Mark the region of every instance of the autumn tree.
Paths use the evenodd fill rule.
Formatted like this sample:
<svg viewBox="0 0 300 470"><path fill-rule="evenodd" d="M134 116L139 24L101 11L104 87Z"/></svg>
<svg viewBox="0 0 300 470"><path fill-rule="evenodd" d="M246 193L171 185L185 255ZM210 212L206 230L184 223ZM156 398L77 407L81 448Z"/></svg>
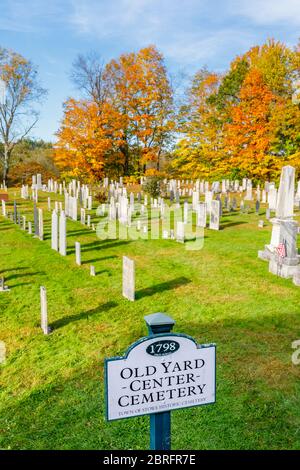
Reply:
<svg viewBox="0 0 300 470"><path fill-rule="evenodd" d="M113 106L125 118L124 137L124 142L121 150L124 156L124 174L128 174L131 170L145 171L147 165L154 166L158 169L160 168L160 159L163 152L168 146L170 142L174 125L173 120L173 94L162 54L153 46L149 46L136 53L124 54L120 56L118 60L113 60L106 66L105 77L108 83L109 99Z"/></svg>
<svg viewBox="0 0 300 470"><path fill-rule="evenodd" d="M120 124L119 117L109 103L104 102L100 113L98 104L90 101L69 99L64 105L64 116L60 130L57 133L58 141L55 147L55 160L58 166L67 174L77 177L88 177L92 179L101 178L108 169L113 169L113 175L122 164L122 156L119 150L122 140L122 129L120 129Z"/></svg>
<svg viewBox="0 0 300 470"><path fill-rule="evenodd" d="M261 73L256 69L252 69L246 76L239 94L240 101L238 105L234 106L231 111L231 121L226 125L224 142L227 153L229 157L229 164L230 168L239 170L239 175L267 179L270 175L270 171L275 165L274 159L270 153L270 147L273 129L273 124L271 119L272 111L272 106L276 106L276 97L264 83Z"/></svg>
<svg viewBox="0 0 300 470"><path fill-rule="evenodd" d="M10 50L0 48L0 82L1 86L0 107L0 135L2 143L0 155L0 159L3 170L3 180L6 181L9 173L14 148L16 144L26 137L34 127L38 119L38 113L35 106L41 99L45 95L46 91L39 85L37 77L37 70L31 62L20 55Z"/></svg>
<svg viewBox="0 0 300 470"><path fill-rule="evenodd" d="M174 124L172 118L173 108L172 91L163 58L154 46L150 46L135 53L123 54L116 60L112 60L105 67L100 58L93 54L85 57L79 56L73 66L72 77L75 83L83 92L83 99L77 100L71 99L65 103L62 125L57 134L56 158L59 165L64 166L75 174L82 172L98 177L107 172L119 175L128 175L134 172L143 172L150 165L159 170L162 153L169 148Z"/></svg>
<svg viewBox="0 0 300 470"><path fill-rule="evenodd" d="M171 167L179 172L180 175L186 177L190 176L195 177L203 176L204 177L214 174L215 169L220 170L219 163L221 155L221 148L222 142L221 135L222 129L219 123L219 115L216 103L209 100L218 90L220 78L218 74L203 69L196 73L187 91L185 104L181 108L178 115L177 131L183 133L184 137L179 141L175 149L174 156Z"/></svg>
<svg viewBox="0 0 300 470"><path fill-rule="evenodd" d="M235 58L230 65L229 70L216 80L213 87L208 86L214 74L203 70L195 74L192 85L186 92L186 103L180 116L178 129L182 137L174 150L173 166L179 176L193 175L213 178L226 177L234 178L246 176L261 179L277 177L283 164L291 163L300 169L300 117L299 100L295 98L297 93L296 84L300 82L300 51L299 46L294 50L277 41L268 40L265 44L253 47L244 54Z"/></svg>

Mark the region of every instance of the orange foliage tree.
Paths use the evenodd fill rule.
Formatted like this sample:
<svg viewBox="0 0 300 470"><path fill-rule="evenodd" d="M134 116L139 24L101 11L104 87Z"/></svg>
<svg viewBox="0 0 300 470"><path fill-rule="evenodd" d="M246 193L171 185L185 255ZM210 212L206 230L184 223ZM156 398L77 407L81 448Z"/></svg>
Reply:
<svg viewBox="0 0 300 470"><path fill-rule="evenodd" d="M58 165L65 168L68 173L77 176L84 174L99 178L105 173L128 175L134 172L144 172L149 164L159 169L161 155L170 142L173 127L172 114L172 92L163 58L154 46L149 46L136 53L124 54L117 60L113 60L102 70L93 63L93 67L88 70L89 80L94 70L100 70L98 80L93 81L100 86L91 88L88 99L79 101L71 99L65 104L64 117L61 127L57 134L56 159ZM80 59L86 72L88 64ZM96 93L97 89L101 89L101 97Z"/></svg>
<svg viewBox="0 0 300 470"><path fill-rule="evenodd" d="M233 178L247 176L261 180L278 177L282 166L289 163L300 169L300 99L296 100L295 83L300 89L300 48L292 49L279 42L270 40L261 46L252 47L249 51L233 60L227 73L215 80L213 87L207 86L215 74L201 71L195 75L191 87L187 90L183 121L178 129L182 136L176 147L171 167L177 176L188 176L212 178L229 177Z"/></svg>
<svg viewBox="0 0 300 470"><path fill-rule="evenodd" d="M239 95L240 102L231 109L231 121L225 126L224 133L224 144L227 154L229 167L237 169L242 176L249 176L267 178L271 176L270 171L278 168L275 156L271 155L270 151L271 141L274 130L274 126L271 117L272 113L272 109L276 104L276 97L264 83L262 78L262 74L256 69L251 69L247 75L242 85Z"/></svg>

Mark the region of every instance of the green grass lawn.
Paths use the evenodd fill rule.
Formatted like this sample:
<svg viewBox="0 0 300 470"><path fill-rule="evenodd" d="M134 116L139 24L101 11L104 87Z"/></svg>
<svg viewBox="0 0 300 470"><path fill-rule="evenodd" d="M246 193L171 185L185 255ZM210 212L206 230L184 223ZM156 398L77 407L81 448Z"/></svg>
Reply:
<svg viewBox="0 0 300 470"><path fill-rule="evenodd" d="M257 258L257 253L270 239L271 224L260 230L257 226L259 216L255 214L224 213L220 232L205 230L205 245L201 251L187 251L183 245L169 240L99 240L95 233L76 222L68 221L68 255L64 258L50 248L50 214L45 208L45 242L34 238L7 219L0 217L0 275L4 276L11 292L0 294L0 339L7 344L7 362L0 366L0 449L149 449L149 416L112 422L105 422L103 375L103 358L123 354L130 344L146 334L144 316L156 312L165 312L176 320L175 331L194 336L199 343L215 342L217 346L217 404L172 412L172 449L300 449L300 366L293 365L291 343L300 337L300 289L289 280L285 280L268 273L268 264ZM136 280L137 300L131 303L122 297L122 255L126 255L136 260ZM47 288L49 322L54 331L48 336L44 336L40 327L40 304L39 291L41 284ZM74 242L80 240L82 247L82 267L75 265ZM33 219L31 202L17 199L19 207ZM97 274L95 278L89 275L89 264L95 264ZM45 207L48 194L43 193L38 207ZM14 195L20 191L10 190L10 211Z"/></svg>

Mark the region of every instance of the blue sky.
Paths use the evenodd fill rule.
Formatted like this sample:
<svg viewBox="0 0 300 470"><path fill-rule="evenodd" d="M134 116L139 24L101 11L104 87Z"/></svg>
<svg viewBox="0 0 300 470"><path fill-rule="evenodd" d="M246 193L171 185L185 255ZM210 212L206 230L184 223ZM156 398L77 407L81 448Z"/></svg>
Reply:
<svg viewBox="0 0 300 470"><path fill-rule="evenodd" d="M46 0L0 0L0 46L12 49L31 59L39 68L39 76L44 87L48 89L48 96L41 110L41 119L31 135L54 141L54 132L58 129L62 113L62 103L70 96L77 96L69 76L71 65L78 53L83 54L95 50L107 61L123 53L138 49L150 44L155 44L163 53L171 72L182 71L189 74L206 65L213 70L222 71L226 69L233 57L245 51L253 45L262 43L269 37L273 37L293 46L297 44L300 33L300 0Z"/></svg>

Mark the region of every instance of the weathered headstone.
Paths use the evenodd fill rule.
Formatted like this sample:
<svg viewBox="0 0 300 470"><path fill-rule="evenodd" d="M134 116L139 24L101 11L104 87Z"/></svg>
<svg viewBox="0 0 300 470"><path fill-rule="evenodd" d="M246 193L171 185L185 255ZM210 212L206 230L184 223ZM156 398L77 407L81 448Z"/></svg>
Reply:
<svg viewBox="0 0 300 470"><path fill-rule="evenodd" d="M218 200L213 200L212 199L211 204L210 221L209 228L213 230L219 230L220 220L220 201Z"/></svg>
<svg viewBox="0 0 300 470"><path fill-rule="evenodd" d="M197 207L197 222L196 222L198 227L202 227L205 228L206 226L207 220L207 216L206 203L200 202Z"/></svg>
<svg viewBox="0 0 300 470"><path fill-rule="evenodd" d="M38 215L39 233L38 237L39 235L40 240L43 240L44 234L44 230L43 215L43 211L40 207L38 210Z"/></svg>
<svg viewBox="0 0 300 470"><path fill-rule="evenodd" d="M77 265L81 265L81 247L80 242L75 242L75 247L76 263Z"/></svg>
<svg viewBox="0 0 300 470"><path fill-rule="evenodd" d="M2 275L0 278L0 292L6 292L10 290L8 287L8 286L5 285L4 277Z"/></svg>
<svg viewBox="0 0 300 470"><path fill-rule="evenodd" d="M66 256L67 241L66 234L66 217L64 212L63 210L60 214L59 221L59 252L62 256Z"/></svg>
<svg viewBox="0 0 300 470"><path fill-rule="evenodd" d="M123 256L123 296L129 300L134 301L135 299L135 261L125 256Z"/></svg>
<svg viewBox="0 0 300 470"><path fill-rule="evenodd" d="M186 242L185 241L185 226L184 222L180 221L177 221L176 228L176 241L182 243Z"/></svg>
<svg viewBox="0 0 300 470"><path fill-rule="evenodd" d="M41 327L45 335L47 335L50 333L50 329L48 326L48 318L47 299L47 295L45 287L41 286L40 288L40 292L41 312Z"/></svg>
<svg viewBox="0 0 300 470"><path fill-rule="evenodd" d="M52 214L51 233L51 248L54 250L58 251L58 215L56 210L53 210Z"/></svg>
<svg viewBox="0 0 300 470"><path fill-rule="evenodd" d="M96 276L95 270L95 266L91 265L90 266L90 275L94 277L95 276Z"/></svg>
<svg viewBox="0 0 300 470"><path fill-rule="evenodd" d="M292 277L298 273L300 268L299 263L299 258L297 246L297 235L298 223L293 219L295 176L295 169L289 165L282 168L276 207L276 217L271 220L273 226L270 244L265 246L264 250L257 253L261 259L269 261L269 271L281 277L288 278Z"/></svg>

